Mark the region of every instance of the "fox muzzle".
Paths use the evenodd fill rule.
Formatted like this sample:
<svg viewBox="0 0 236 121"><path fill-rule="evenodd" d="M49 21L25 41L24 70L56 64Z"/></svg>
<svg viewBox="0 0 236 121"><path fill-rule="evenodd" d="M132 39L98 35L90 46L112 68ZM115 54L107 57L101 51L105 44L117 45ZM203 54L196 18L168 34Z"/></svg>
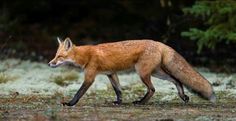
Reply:
<svg viewBox="0 0 236 121"><path fill-rule="evenodd" d="M51 63L49 61L48 66L54 68L58 66L57 64Z"/></svg>

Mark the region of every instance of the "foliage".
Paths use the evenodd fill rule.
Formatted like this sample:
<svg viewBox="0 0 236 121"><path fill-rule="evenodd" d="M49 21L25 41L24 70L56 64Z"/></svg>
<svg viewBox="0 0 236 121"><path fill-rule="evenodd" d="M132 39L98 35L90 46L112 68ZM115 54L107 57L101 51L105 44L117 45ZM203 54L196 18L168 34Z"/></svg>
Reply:
<svg viewBox="0 0 236 121"><path fill-rule="evenodd" d="M180 34L183 36L188 37L192 40L196 40L197 41L198 49L198 54L201 50L205 46L209 48L214 49L217 43L223 42L227 44L230 43L235 43L236 41L236 1L232 0L217 0L215 1L198 1L190 8L185 8L183 9L184 13L188 15L192 15L196 18L201 19L197 21L202 21L204 26L202 27L194 28L190 28L189 31L183 32Z"/></svg>
<svg viewBox="0 0 236 121"><path fill-rule="evenodd" d="M1 8L0 13L0 30L3 31L10 31L16 28L13 27L15 27L18 21L17 19L11 19L10 15L7 8Z"/></svg>
<svg viewBox="0 0 236 121"><path fill-rule="evenodd" d="M0 34L1 42L6 42L8 40L6 45L3 49L6 53L7 56L12 55L18 58L28 58L42 61L39 57L30 57L30 52L34 52L38 55L45 57L51 57L54 53L56 46L55 41L57 36L64 38L69 36L77 45L92 44L115 41L131 39L150 39L162 41L167 40L181 40L179 37L180 28L182 31L182 27L177 27L176 23L183 18L178 16L182 13L181 7L193 5L194 1L184 0L179 1L173 0L149 0L149 2L138 0L103 0L99 1L93 0L94 1L82 0L69 0L65 1L59 0L50 1L46 0L32 1L27 0L13 1L0 0ZM22 54L15 54L16 51L22 52ZM177 30L173 30L173 28L179 28ZM5 27L1 29L1 25ZM11 37L9 41L9 35ZM168 26L173 25L173 27Z"/></svg>

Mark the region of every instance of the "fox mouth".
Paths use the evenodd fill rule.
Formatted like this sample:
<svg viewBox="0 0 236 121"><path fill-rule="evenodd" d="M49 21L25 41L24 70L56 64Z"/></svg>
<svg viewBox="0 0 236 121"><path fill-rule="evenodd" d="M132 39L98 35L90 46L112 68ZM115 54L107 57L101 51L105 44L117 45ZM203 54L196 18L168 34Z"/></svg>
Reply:
<svg viewBox="0 0 236 121"><path fill-rule="evenodd" d="M65 64L63 63L59 63L55 64L49 63L48 65L53 68L55 68L59 66Z"/></svg>
<svg viewBox="0 0 236 121"><path fill-rule="evenodd" d="M59 64L49 64L50 67L55 68L63 64L63 63Z"/></svg>
<svg viewBox="0 0 236 121"><path fill-rule="evenodd" d="M59 66L60 65L51 64L53 65L49 65L50 67L55 68Z"/></svg>
<svg viewBox="0 0 236 121"><path fill-rule="evenodd" d="M59 62L55 64L49 63L48 65L53 68L55 68L62 65L73 64L73 62L71 61L62 61L64 62Z"/></svg>

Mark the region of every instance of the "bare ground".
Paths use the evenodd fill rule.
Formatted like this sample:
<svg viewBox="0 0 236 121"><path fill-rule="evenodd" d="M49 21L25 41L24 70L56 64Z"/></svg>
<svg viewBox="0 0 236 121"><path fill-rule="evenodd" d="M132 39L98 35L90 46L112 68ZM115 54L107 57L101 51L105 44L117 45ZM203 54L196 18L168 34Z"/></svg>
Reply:
<svg viewBox="0 0 236 121"><path fill-rule="evenodd" d="M113 94L110 92L98 92L97 93L93 93L84 96L76 106L70 107L64 107L59 103L64 100L68 100L72 97L65 97L61 94L57 94L49 96L24 95L12 94L8 96L1 96L0 101L0 116L2 120L8 120L12 121L19 120L33 120L40 121L53 120L66 121L97 120L101 121L112 120L116 121L117 120L152 120L160 121L191 120L205 121L218 120L236 120L236 100L232 98L223 96L222 94L217 94L218 100L215 105L207 101L203 100L196 96L191 96L191 101L187 104L185 104L178 98L168 102L166 101L161 101L158 99L162 95L156 94L150 101L150 102L144 105L133 105L132 102L139 97L134 97L135 99L128 99L127 96L129 94L124 94L126 99L123 104L118 106L111 103L113 100Z"/></svg>

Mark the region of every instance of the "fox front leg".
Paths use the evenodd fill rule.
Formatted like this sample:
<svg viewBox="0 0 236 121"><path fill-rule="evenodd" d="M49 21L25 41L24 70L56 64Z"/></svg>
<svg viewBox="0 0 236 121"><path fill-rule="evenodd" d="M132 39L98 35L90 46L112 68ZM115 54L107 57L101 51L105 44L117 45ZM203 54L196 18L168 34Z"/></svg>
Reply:
<svg viewBox="0 0 236 121"><path fill-rule="evenodd" d="M75 95L72 100L67 103L68 102L64 102L62 103L64 107L65 105L67 106L72 106L76 104L85 93L92 84L94 81L96 75L95 74L95 73L87 71L86 73L85 71L85 80L80 88Z"/></svg>

